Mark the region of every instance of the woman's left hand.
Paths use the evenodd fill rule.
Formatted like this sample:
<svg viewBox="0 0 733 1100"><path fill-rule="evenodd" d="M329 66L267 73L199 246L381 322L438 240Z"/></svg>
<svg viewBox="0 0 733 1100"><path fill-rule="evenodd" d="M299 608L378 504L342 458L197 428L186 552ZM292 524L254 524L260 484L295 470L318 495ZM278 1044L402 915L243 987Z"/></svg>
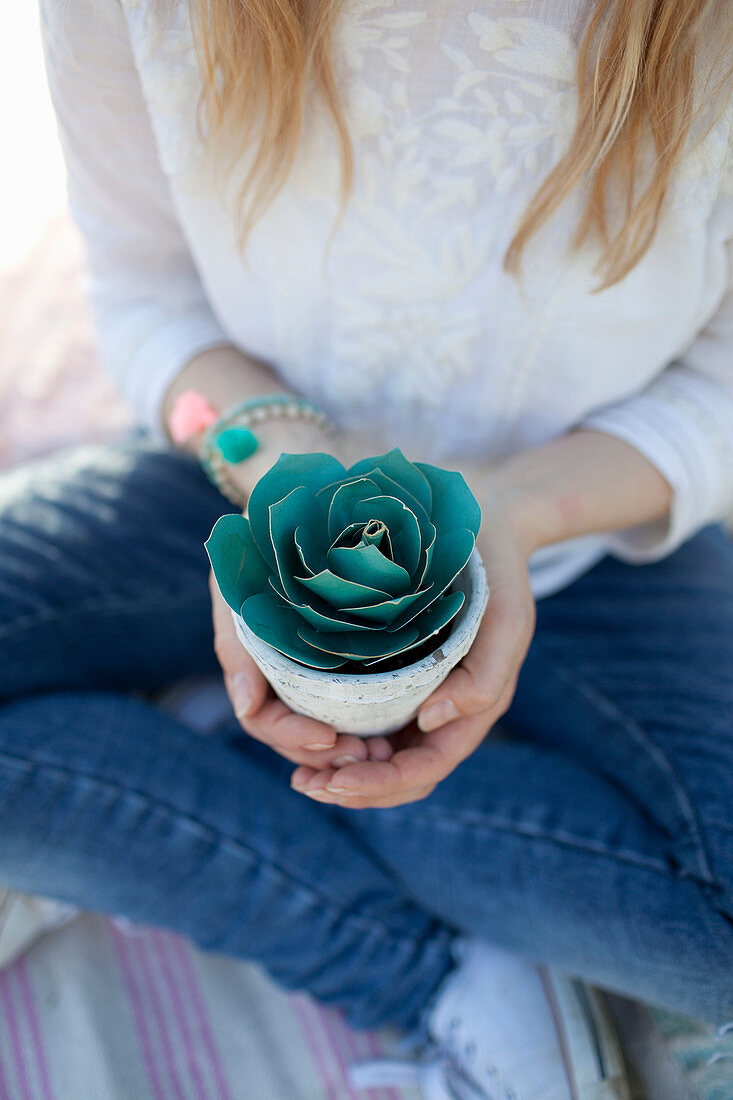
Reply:
<svg viewBox="0 0 733 1100"><path fill-rule="evenodd" d="M301 765L290 777L293 788L318 801L354 808L394 806L426 798L440 781L458 766L479 744L511 704L518 676L535 628L535 604L529 582L528 561L534 543L519 519L522 501L507 499L495 480L463 468L462 472L482 506L482 524L476 544L484 562L490 591L489 602L471 649L429 698L421 705L417 720L388 738L396 750L389 761L369 761L318 771Z"/></svg>

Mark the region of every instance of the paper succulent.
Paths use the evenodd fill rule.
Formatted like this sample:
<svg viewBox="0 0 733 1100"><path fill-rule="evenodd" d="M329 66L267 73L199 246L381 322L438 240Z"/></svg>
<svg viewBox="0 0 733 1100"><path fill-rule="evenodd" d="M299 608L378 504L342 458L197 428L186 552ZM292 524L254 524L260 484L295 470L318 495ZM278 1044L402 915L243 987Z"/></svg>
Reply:
<svg viewBox="0 0 733 1100"><path fill-rule="evenodd" d="M384 454L364 459L346 469L336 458L324 453L283 454L252 488L247 515L222 515L205 544L221 594L257 637L300 664L319 669L383 669L388 660L422 645L449 624L464 603L464 592L449 588L472 554L481 519L480 507L461 474L421 462L410 462L397 447Z"/></svg>

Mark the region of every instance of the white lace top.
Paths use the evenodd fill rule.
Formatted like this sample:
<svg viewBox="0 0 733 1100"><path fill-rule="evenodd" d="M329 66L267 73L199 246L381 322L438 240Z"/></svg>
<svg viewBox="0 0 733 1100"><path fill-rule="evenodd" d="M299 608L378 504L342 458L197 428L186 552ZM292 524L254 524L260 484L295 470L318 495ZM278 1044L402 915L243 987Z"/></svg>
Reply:
<svg viewBox="0 0 733 1100"><path fill-rule="evenodd" d="M356 192L327 250L338 202L339 145L325 111L313 115L287 186L252 233L245 264L237 249L234 215L207 175L208 160L195 126L199 79L185 0L163 21L153 0L41 0L48 73L67 163L70 206L88 244L91 295L103 361L147 426L160 433L159 408L166 385L196 352L225 341L268 361L287 384L323 406L338 423L372 429L374 454L398 444L408 457L447 465L465 455L492 462L584 423L617 435L643 452L667 476L675 491L671 521L602 537L576 539L540 551L531 562L536 595L558 589L607 550L636 563L664 556L703 524L722 515L733 499L733 174L730 161L731 109L679 166L661 230L644 260L616 286L595 294L594 247L566 253L585 196L575 193L527 248L523 285L502 271L503 252L533 191L569 142L576 106L574 59L591 0L345 0L334 55L356 156Z"/></svg>

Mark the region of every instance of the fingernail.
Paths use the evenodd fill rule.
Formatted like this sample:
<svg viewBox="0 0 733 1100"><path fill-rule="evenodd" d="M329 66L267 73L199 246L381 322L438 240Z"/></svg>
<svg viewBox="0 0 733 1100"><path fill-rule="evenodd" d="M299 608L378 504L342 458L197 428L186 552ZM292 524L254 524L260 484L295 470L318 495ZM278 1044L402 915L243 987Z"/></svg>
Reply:
<svg viewBox="0 0 733 1100"><path fill-rule="evenodd" d="M343 754L333 758L331 762L334 767L341 767L359 762L355 756L347 754Z"/></svg>
<svg viewBox="0 0 733 1100"><path fill-rule="evenodd" d="M315 793L323 793L324 787L321 780L320 786L317 782L314 786L309 788L309 785L315 777L311 777L310 779L302 780L291 780L291 788L296 790L300 793L310 794Z"/></svg>
<svg viewBox="0 0 733 1100"><path fill-rule="evenodd" d="M325 790L333 794L353 794L358 793L348 788L341 787L330 783L326 785Z"/></svg>
<svg viewBox="0 0 733 1100"><path fill-rule="evenodd" d="M443 700L429 706L418 715L417 722L418 726L424 733L440 727L448 722L460 717L460 713L454 703L450 700Z"/></svg>
<svg viewBox="0 0 733 1100"><path fill-rule="evenodd" d="M329 749L333 748L335 744L335 739L328 742L315 742L306 744L302 747L306 749L315 751Z"/></svg>
<svg viewBox="0 0 733 1100"><path fill-rule="evenodd" d="M253 701L253 694L247 676L243 674L236 674L232 679L231 683L232 699L235 715L238 719L246 716L250 709Z"/></svg>

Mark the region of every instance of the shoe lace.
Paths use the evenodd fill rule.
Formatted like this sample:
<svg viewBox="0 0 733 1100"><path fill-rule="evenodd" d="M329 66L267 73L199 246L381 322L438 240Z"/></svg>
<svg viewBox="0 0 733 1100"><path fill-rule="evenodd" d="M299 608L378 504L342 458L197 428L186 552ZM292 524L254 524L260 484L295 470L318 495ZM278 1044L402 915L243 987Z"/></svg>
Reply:
<svg viewBox="0 0 733 1100"><path fill-rule="evenodd" d="M406 1086L420 1089L426 1100L517 1100L513 1090L504 1086L496 1074L496 1086L489 1091L475 1079L467 1065L473 1053L472 1043L461 1046L455 1039L455 1028L451 1035L441 1042L421 1041L409 1036L395 1047L395 1053L404 1057L380 1058L352 1064L347 1071L350 1084L357 1089Z"/></svg>
<svg viewBox="0 0 733 1100"><path fill-rule="evenodd" d="M722 1025L712 1034L708 1031L691 1040L681 1039L673 1046L702 1097L717 1100L723 1095L733 1095L733 1020ZM720 1092L721 1086L725 1086L726 1090L724 1094Z"/></svg>
<svg viewBox="0 0 733 1100"><path fill-rule="evenodd" d="M717 1030L715 1034L715 1044L719 1046L718 1050L713 1051L707 1061L707 1065L714 1065L724 1061L729 1061L732 1063L731 1068L731 1078L733 1081L733 1020L722 1025Z"/></svg>

